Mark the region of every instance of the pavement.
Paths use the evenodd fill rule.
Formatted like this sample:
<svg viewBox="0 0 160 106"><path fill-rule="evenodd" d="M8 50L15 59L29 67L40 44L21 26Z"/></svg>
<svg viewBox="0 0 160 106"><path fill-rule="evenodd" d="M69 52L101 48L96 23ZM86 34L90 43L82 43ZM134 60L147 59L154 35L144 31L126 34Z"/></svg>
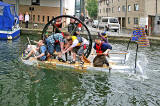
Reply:
<svg viewBox="0 0 160 106"><path fill-rule="evenodd" d="M109 39L116 40L129 40L129 39L132 35L132 30L122 29L122 30L118 32L109 31L105 32L108 34ZM41 34L43 30L43 27L37 27L33 28L35 27L31 27L29 28L21 28L21 33L24 34L32 34L30 35L37 34ZM97 37L97 32L104 32L104 30L102 29L94 28L90 26L87 26L91 34L93 39ZM160 35L156 36L148 36L149 40L154 43L160 43L159 40L160 42ZM84 35L88 33L86 31L85 30L83 33Z"/></svg>

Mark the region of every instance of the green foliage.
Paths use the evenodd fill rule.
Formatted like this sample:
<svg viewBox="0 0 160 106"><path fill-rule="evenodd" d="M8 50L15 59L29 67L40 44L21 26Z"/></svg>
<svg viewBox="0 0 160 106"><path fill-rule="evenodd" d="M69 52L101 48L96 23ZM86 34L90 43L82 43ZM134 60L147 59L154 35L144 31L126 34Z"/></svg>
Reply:
<svg viewBox="0 0 160 106"><path fill-rule="evenodd" d="M90 17L94 19L97 18L98 12L98 1L96 0L87 0L86 3L87 3L86 8Z"/></svg>

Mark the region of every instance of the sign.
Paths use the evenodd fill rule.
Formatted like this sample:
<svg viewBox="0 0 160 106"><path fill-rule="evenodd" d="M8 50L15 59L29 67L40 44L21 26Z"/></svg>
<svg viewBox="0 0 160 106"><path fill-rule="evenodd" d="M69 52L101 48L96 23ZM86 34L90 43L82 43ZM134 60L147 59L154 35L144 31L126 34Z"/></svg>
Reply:
<svg viewBox="0 0 160 106"><path fill-rule="evenodd" d="M148 17L144 18L140 18L139 24L141 27L145 27L145 25L148 25Z"/></svg>
<svg viewBox="0 0 160 106"><path fill-rule="evenodd" d="M137 42L139 46L143 47L147 47L151 45L150 44L145 31L144 28L136 28L133 32L133 34L131 38L131 40Z"/></svg>

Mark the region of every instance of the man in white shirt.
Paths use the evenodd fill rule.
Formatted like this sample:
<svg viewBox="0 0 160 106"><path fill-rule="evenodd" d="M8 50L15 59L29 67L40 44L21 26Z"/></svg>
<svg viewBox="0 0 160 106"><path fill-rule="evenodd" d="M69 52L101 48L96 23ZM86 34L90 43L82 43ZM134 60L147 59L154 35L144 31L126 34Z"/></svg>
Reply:
<svg viewBox="0 0 160 106"><path fill-rule="evenodd" d="M26 12L25 17L25 28L28 28L29 19L29 15L28 12Z"/></svg>
<svg viewBox="0 0 160 106"><path fill-rule="evenodd" d="M72 51L73 53L73 61L70 62L70 64L75 64L76 58L76 53L80 58L81 63L83 66L84 62L82 61L83 59L84 51L87 47L89 44L89 43L85 38L81 37L72 36L68 36L67 38L68 46L66 47L64 52L63 53L63 54L69 51Z"/></svg>

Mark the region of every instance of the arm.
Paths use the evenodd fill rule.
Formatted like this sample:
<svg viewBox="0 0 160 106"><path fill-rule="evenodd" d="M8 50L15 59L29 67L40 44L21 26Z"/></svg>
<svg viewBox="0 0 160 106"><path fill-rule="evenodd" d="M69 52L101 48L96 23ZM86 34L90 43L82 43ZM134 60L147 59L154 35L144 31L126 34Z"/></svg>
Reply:
<svg viewBox="0 0 160 106"><path fill-rule="evenodd" d="M61 51L64 51L64 42L60 42Z"/></svg>
<svg viewBox="0 0 160 106"><path fill-rule="evenodd" d="M67 50L62 53L64 54L69 51L73 49L73 47L71 45Z"/></svg>
<svg viewBox="0 0 160 106"><path fill-rule="evenodd" d="M100 37L105 41L108 39L102 36Z"/></svg>
<svg viewBox="0 0 160 106"><path fill-rule="evenodd" d="M45 53L41 53L40 55L36 56L36 58L39 58L45 55Z"/></svg>
<svg viewBox="0 0 160 106"><path fill-rule="evenodd" d="M64 52L65 51L70 47L70 44L68 42L65 46Z"/></svg>
<svg viewBox="0 0 160 106"><path fill-rule="evenodd" d="M74 40L74 41L70 47L66 50L63 52L63 54L71 50L75 47L76 47L79 42L77 41L79 40Z"/></svg>
<svg viewBox="0 0 160 106"><path fill-rule="evenodd" d="M41 54L35 57L38 58L42 58L40 57L45 56L45 51L46 53L47 49L45 46L38 48L41 50Z"/></svg>

